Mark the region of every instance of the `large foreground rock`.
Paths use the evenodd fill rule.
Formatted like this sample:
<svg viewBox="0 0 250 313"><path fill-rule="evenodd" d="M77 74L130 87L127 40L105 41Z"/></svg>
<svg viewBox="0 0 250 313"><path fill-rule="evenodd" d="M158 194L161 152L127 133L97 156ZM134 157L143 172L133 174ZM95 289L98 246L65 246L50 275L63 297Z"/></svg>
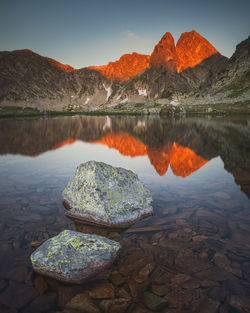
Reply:
<svg viewBox="0 0 250 313"><path fill-rule="evenodd" d="M109 270L121 246L119 243L100 236L80 233L75 231L65 230L58 235L44 242L31 256L31 260L34 271L65 282L78 283L82 283L94 279L106 278L109 274Z"/></svg>
<svg viewBox="0 0 250 313"><path fill-rule="evenodd" d="M127 227L144 217L152 215L153 210L151 205L152 201L149 190L140 182L137 175L131 171L123 168L116 168L101 162L90 161L78 166L74 179L68 184L67 188L63 191L64 203L69 210L66 215L76 221L80 221L112 227Z"/></svg>

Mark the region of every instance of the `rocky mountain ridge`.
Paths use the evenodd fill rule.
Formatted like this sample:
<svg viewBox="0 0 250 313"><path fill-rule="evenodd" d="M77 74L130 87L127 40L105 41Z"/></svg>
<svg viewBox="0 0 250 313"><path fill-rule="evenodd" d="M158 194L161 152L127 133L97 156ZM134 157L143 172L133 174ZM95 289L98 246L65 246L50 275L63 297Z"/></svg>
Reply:
<svg viewBox="0 0 250 313"><path fill-rule="evenodd" d="M69 65L65 65L50 58L41 56L29 50L18 50L10 52L4 51L0 53L0 106L9 106L33 107L43 110L56 110L85 111L102 110L107 108L124 107L128 104L156 101L162 105L172 103L200 103L205 100L210 101L210 86L215 95L221 90L221 97L219 101L223 101L226 86L232 84L236 76L243 81L242 94L249 100L248 93L249 69L250 65L249 38L238 46L235 53L230 60L220 54L208 41L195 31L190 32L183 33L175 46L174 39L170 33L165 34L155 48L151 56L135 53L123 55L119 60L103 66L75 69ZM236 86L231 86L237 93Z"/></svg>

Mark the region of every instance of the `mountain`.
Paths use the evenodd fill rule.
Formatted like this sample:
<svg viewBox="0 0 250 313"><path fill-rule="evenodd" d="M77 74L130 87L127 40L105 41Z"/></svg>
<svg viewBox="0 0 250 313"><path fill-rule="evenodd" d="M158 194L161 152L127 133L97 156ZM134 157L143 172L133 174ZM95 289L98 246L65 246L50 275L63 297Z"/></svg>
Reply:
<svg viewBox="0 0 250 313"><path fill-rule="evenodd" d="M150 59L150 67L156 68L162 70L168 70L172 72L177 72L179 73L188 68L193 67L199 64L204 60L219 52L207 41L207 40L198 33L193 30L189 32L182 33L176 45L172 36L171 33L167 32L160 41L155 47Z"/></svg>
<svg viewBox="0 0 250 313"><path fill-rule="evenodd" d="M177 71L180 72L188 68L191 68L199 64L204 60L210 57L215 54L219 53L207 40L198 33L193 30L190 32L186 32L182 33L176 45L177 63Z"/></svg>
<svg viewBox="0 0 250 313"><path fill-rule="evenodd" d="M53 59L39 55L29 50L4 51L0 53L0 106L7 106L34 107L40 110L47 110L88 111L118 108L127 110L127 104L140 103L151 101L163 105L168 104L172 101L181 102L181 104L192 103L198 103L224 102L226 97L228 102L246 101L250 99L249 88L249 69L250 65L249 38L237 46L236 52L229 61L223 56L202 36L194 31L182 33L176 45L171 34L167 32L156 45L151 56L135 53L123 55L119 60L103 66L92 66L87 68L75 69L69 65L61 63Z"/></svg>
<svg viewBox="0 0 250 313"><path fill-rule="evenodd" d="M208 85L206 89L202 93L197 96L192 96L186 99L186 102L191 102L195 104L228 103L240 103L249 102L250 98L250 35L248 38L237 45L234 53L227 63L225 70L218 76L217 80Z"/></svg>
<svg viewBox="0 0 250 313"><path fill-rule="evenodd" d="M177 64L177 57L174 39L171 34L171 33L167 32L161 39L159 43L156 45L150 58L150 67L153 68L160 70L168 70L172 72L176 72Z"/></svg>
<svg viewBox="0 0 250 313"><path fill-rule="evenodd" d="M150 56L148 55L144 55L133 52L132 54L124 54L119 60L114 62L110 62L106 65L100 66L92 66L88 68L96 70L98 71L104 76L108 79L112 81L117 81L122 82L127 81L131 79L148 67L149 65Z"/></svg>
<svg viewBox="0 0 250 313"><path fill-rule="evenodd" d="M0 103L3 105L11 105L28 106L51 110L61 110L72 107L78 109L84 105L88 109L90 105L97 106L103 103L109 92L108 87L111 83L97 71L86 68L75 70L67 65L64 65L50 58L44 57L29 50L18 50L10 52L0 52Z"/></svg>
<svg viewBox="0 0 250 313"><path fill-rule="evenodd" d="M182 33L176 45L171 33L167 32L155 47L150 59L150 66L143 72L135 77L121 90L119 95L121 99L127 99L128 102L141 102L149 99L168 98L170 99L177 94L187 94L198 91L214 82L225 69L228 59L220 54L205 38L193 30L194 31Z"/></svg>

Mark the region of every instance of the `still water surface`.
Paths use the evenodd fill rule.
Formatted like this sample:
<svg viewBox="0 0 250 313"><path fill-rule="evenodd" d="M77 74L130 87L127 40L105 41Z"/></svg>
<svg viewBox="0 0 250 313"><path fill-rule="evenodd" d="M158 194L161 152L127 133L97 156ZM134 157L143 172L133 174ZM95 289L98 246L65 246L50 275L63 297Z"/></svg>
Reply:
<svg viewBox="0 0 250 313"><path fill-rule="evenodd" d="M0 119L0 252L0 312L7 312L83 312L212 312L250 312L250 120L243 118L225 118L221 117L207 118L163 119L156 117L111 117L76 116L30 119ZM122 234L115 233L111 235L122 244L122 252L115 263L109 280L91 283L80 286L65 285L33 273L29 259L32 250L31 242L47 239L65 229L84 230L64 217L65 210L62 204L62 191L73 176L77 165L89 160L101 161L133 170L151 191L154 202L154 215L138 223Z"/></svg>

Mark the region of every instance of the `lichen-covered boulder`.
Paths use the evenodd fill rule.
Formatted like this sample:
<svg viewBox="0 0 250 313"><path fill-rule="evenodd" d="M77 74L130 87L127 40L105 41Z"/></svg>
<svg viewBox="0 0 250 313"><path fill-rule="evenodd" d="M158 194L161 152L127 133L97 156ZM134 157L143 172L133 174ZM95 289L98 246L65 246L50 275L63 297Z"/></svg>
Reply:
<svg viewBox="0 0 250 313"><path fill-rule="evenodd" d="M77 283L81 283L95 279L107 278L110 273L109 270L118 252L121 247L119 243L101 236L80 233L75 231L65 230L58 235L49 239L45 242L35 251L31 255L31 260L34 271L39 273L59 280L64 282Z"/></svg>
<svg viewBox="0 0 250 313"><path fill-rule="evenodd" d="M76 172L75 176L63 192L64 204L68 211L65 215L78 222L82 222L96 224L115 228L126 227L131 225L141 218L152 215L153 210L151 205L152 198L148 189L141 183L136 174L129 170L122 168L118 168L101 162L89 161L78 166Z"/></svg>

